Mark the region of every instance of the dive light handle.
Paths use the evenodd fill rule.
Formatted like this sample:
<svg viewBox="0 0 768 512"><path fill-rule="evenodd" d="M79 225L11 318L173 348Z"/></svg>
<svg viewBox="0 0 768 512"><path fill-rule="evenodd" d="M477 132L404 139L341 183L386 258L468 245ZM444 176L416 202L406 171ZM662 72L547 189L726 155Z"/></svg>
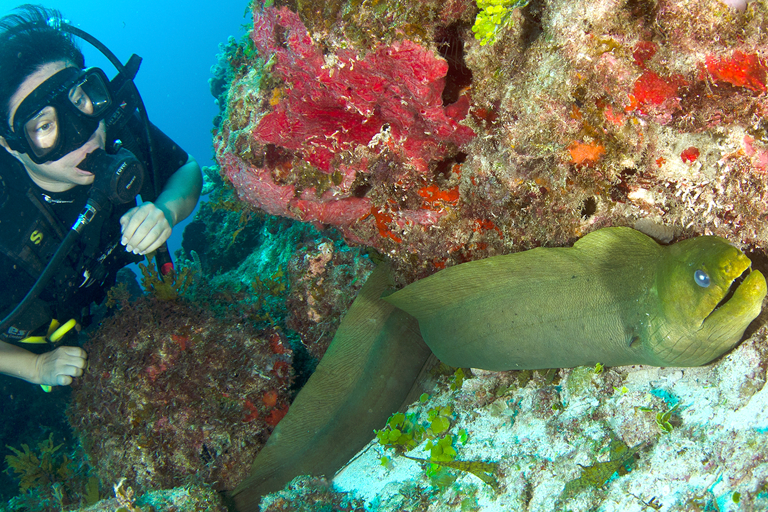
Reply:
<svg viewBox="0 0 768 512"><path fill-rule="evenodd" d="M167 243L163 243L155 252L155 259L158 270L162 276L168 275L174 271L174 267L173 262L168 249Z"/></svg>

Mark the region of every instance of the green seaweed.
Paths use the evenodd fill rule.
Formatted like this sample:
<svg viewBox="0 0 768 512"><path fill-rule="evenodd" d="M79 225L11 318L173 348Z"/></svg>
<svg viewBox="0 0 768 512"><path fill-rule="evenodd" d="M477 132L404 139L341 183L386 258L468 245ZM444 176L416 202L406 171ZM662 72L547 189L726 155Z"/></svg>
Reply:
<svg viewBox="0 0 768 512"><path fill-rule="evenodd" d="M385 447L395 449L395 452L409 450L418 445L424 437L426 429L420 425L416 423L414 414L406 415L402 413L394 413L388 420L384 428L376 432L379 443Z"/></svg>
<svg viewBox="0 0 768 512"><path fill-rule="evenodd" d="M450 389L454 391L460 389L461 389L466 375L462 368L458 368L454 373L452 381L450 385Z"/></svg>
<svg viewBox="0 0 768 512"><path fill-rule="evenodd" d="M480 10L473 25L472 30L475 34L475 38L479 40L481 45L492 44L496 41L498 32L511 24L511 17L514 9L525 7L531 0L477 0L477 5Z"/></svg>
<svg viewBox="0 0 768 512"><path fill-rule="evenodd" d="M679 402L665 412L660 412L656 414L656 423L659 428L663 434L667 434L673 432L674 426L670 421L674 413L679 406Z"/></svg>
<svg viewBox="0 0 768 512"><path fill-rule="evenodd" d="M595 488L602 488L615 475L623 476L624 474L628 473L634 460L635 455L645 446L641 444L631 448L621 441L617 439L612 439L610 446L610 455L608 461L600 462L596 462L589 466L581 466L583 469L581 476L566 483L565 487L558 499L560 503L565 500L586 489Z"/></svg>
<svg viewBox="0 0 768 512"><path fill-rule="evenodd" d="M397 413L392 415L383 429L376 432L379 443L386 448L392 449L398 454L408 459L419 462L426 466L425 473L435 487L443 489L454 482L457 476L450 471L455 470L471 473L493 488L498 490L498 483L495 477L498 467L497 463L481 461L465 461L455 460L458 455L456 444L466 445L470 436L465 429L460 429L456 435L449 435L453 411L451 405L431 407L427 412L427 421L420 425L417 420L418 413L403 414ZM423 449L431 454L428 459L413 457L404 453L414 448L424 439L428 439ZM381 458L381 465L391 467L392 459L386 455ZM420 399L420 403L425 403L429 397L425 393Z"/></svg>
<svg viewBox="0 0 768 512"><path fill-rule="evenodd" d="M498 463L472 460L474 461L469 461L451 460L437 461L433 459L424 459L403 455L406 458L425 464L430 464L470 473L476 476L482 481L496 490L500 487L495 476L498 471Z"/></svg>

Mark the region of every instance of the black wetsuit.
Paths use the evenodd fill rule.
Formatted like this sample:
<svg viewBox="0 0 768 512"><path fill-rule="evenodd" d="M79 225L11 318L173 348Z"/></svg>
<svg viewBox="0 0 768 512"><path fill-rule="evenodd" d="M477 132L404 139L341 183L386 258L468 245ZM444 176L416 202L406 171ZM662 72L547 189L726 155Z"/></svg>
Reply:
<svg viewBox="0 0 768 512"><path fill-rule="evenodd" d="M91 186L79 186L62 193L46 192L34 183L18 160L0 147L0 317L4 318L26 295L82 211L89 194ZM44 335L52 318L64 323L71 318L81 321L83 312L93 302L99 303L113 284L119 269L143 258L127 252L120 243L121 235L120 217L137 204L131 203L114 207L100 215L87 227L79 241L44 292L11 328L0 334L0 341L15 342L32 335ZM169 177L187 162L188 154L158 129L152 125L153 146L158 167L155 173L162 189ZM115 139L120 139L150 170L148 149L143 141L141 123L135 118L130 120L120 133L107 135L107 148L113 147ZM153 200L155 196L154 178L148 171L140 195L145 200Z"/></svg>

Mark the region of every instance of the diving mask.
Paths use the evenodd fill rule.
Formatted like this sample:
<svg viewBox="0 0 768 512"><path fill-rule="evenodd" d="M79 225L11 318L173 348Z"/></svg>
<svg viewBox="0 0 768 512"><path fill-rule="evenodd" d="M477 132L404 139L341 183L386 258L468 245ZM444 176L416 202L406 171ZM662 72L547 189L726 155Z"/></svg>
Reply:
<svg viewBox="0 0 768 512"><path fill-rule="evenodd" d="M96 131L112 103L108 80L102 69L92 68L83 70L70 66L58 72L41 84L25 98L16 110L10 132L5 135L9 146L16 151L26 154L37 164L58 160L67 154L83 146Z"/></svg>

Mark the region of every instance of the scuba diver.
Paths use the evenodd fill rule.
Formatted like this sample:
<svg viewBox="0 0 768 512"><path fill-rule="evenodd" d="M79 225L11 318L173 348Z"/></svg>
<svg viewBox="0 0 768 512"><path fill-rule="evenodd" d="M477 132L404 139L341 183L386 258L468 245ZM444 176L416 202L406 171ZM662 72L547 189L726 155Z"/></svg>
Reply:
<svg viewBox="0 0 768 512"><path fill-rule="evenodd" d="M172 269L165 244L175 225L194 211L202 186L201 170L196 161L149 121L133 81L141 60L134 54L124 66L101 43L64 20L59 11L25 4L0 20L0 225L0 319L0 372L44 387L68 385L86 369L87 355L80 347L60 345L68 332L74 338L72 327L88 321L90 304L100 304L115 281L118 270L156 251L158 266L164 274ZM106 55L119 71L111 82L100 68L85 68L83 54L75 42L74 35L87 41ZM136 195L144 201L137 206Z"/></svg>

